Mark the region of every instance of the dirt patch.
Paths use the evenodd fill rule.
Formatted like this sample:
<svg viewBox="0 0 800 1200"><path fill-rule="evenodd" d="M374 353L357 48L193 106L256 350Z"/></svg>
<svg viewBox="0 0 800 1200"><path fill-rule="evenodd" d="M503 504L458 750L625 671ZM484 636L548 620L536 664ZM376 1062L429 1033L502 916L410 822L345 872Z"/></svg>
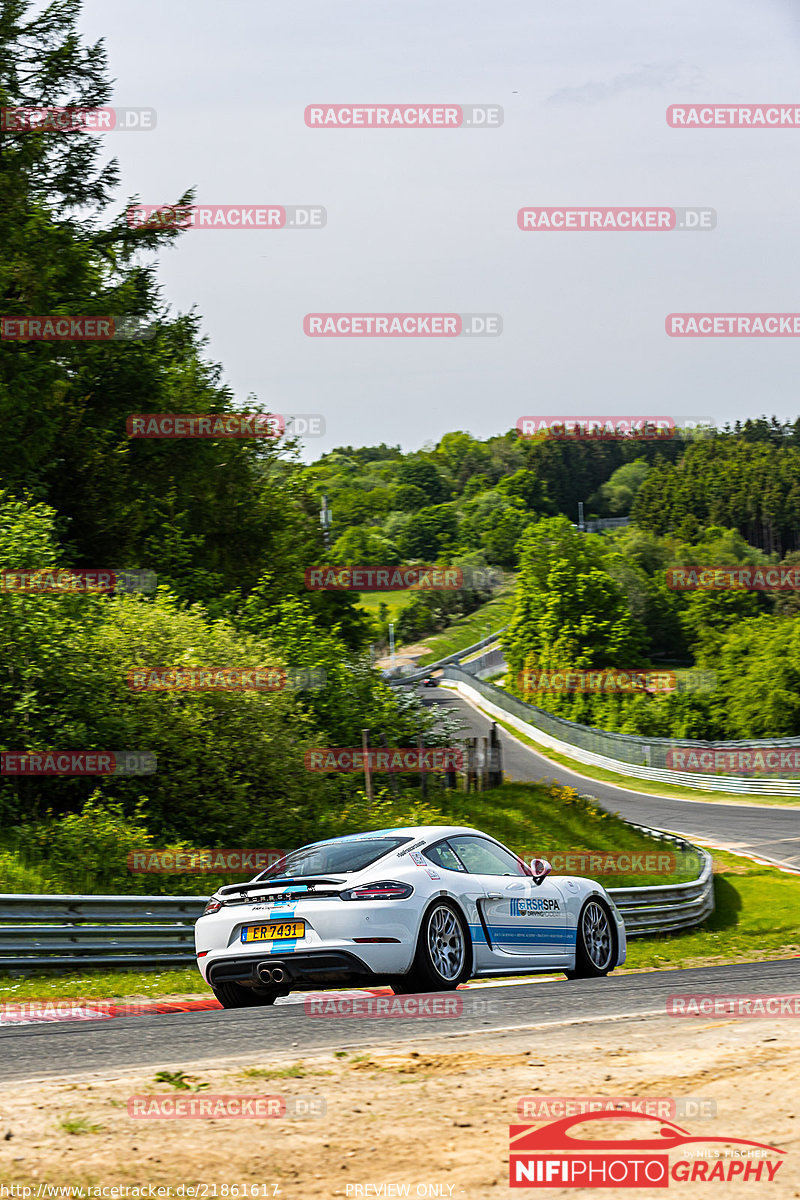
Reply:
<svg viewBox="0 0 800 1200"><path fill-rule="evenodd" d="M520 1055L463 1053L459 1054L424 1054L415 1050L405 1055L383 1056L369 1056L363 1061L353 1062L353 1070L392 1070L406 1074L410 1074L427 1071L442 1074L469 1074L484 1068L507 1068L527 1065L526 1056L532 1052L528 1051Z"/></svg>
<svg viewBox="0 0 800 1200"><path fill-rule="evenodd" d="M360 1200L377 1196L446 1197L450 1200L485 1200L520 1194L508 1186L509 1124L537 1124L519 1108L522 1098L601 1096L699 1098L716 1104L716 1117L674 1119L694 1137L754 1139L788 1152L768 1193L777 1200L800 1196L800 1030L792 1020L694 1021L658 1017L551 1028L430 1037L373 1050L264 1057L255 1049L249 1059L159 1064L195 1092L155 1081L156 1069L125 1071L108 1080L95 1075L0 1086L0 1182L33 1186L32 1200L39 1184L98 1186L169 1186L177 1199L180 1184L198 1187L197 1197L278 1196L279 1200ZM141 1119L128 1114L131 1096L194 1099L231 1094L280 1097L289 1107L318 1115L259 1119ZM751 1182L717 1183L710 1198L757 1195ZM548 1196L588 1196L591 1192L549 1188ZM620 1138L620 1119L594 1125ZM694 1200L697 1183L669 1185ZM664 1189L637 1189L635 1195L658 1200Z"/></svg>

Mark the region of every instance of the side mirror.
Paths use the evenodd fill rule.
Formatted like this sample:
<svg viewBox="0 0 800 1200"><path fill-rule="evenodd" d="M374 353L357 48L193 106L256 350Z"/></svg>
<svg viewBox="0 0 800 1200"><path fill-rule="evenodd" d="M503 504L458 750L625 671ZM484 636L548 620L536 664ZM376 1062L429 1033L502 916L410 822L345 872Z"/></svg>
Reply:
<svg viewBox="0 0 800 1200"><path fill-rule="evenodd" d="M544 880L552 871L552 866L547 860L537 859L532 860L530 868L530 873L535 884L540 885Z"/></svg>

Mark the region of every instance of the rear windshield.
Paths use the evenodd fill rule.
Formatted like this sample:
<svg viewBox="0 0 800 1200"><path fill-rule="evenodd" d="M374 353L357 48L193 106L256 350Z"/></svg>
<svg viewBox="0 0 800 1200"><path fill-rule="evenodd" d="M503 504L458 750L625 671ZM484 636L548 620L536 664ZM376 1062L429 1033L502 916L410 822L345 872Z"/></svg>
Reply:
<svg viewBox="0 0 800 1200"><path fill-rule="evenodd" d="M287 855L285 859L274 864L258 876L258 881L270 878L300 878L332 873L350 873L360 871L394 849L413 840L409 837L387 837L370 839L364 838L353 839L332 843L321 843L309 845Z"/></svg>

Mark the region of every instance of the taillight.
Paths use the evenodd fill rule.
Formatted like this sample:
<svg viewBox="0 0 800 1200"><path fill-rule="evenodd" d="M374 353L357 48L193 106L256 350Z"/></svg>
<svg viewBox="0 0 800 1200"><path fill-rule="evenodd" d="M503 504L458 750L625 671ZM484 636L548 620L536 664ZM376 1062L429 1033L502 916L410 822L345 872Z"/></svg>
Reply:
<svg viewBox="0 0 800 1200"><path fill-rule="evenodd" d="M342 899L349 900L400 900L410 897L414 890L411 885L392 881L383 881L375 883L361 885L340 893Z"/></svg>
<svg viewBox="0 0 800 1200"><path fill-rule="evenodd" d="M217 912L223 905L221 901L213 898L206 904L202 914L204 916Z"/></svg>

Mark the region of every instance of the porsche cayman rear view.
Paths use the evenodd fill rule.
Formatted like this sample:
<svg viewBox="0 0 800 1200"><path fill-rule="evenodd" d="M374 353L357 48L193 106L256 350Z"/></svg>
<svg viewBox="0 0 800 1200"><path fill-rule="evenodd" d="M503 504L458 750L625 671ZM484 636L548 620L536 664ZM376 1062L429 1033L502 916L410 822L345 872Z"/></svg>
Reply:
<svg viewBox="0 0 800 1200"><path fill-rule="evenodd" d="M605 975L625 961L626 941L623 921L610 896L598 883L583 878L551 877L549 864L536 859L530 867L498 841L469 827L429 826L384 830L314 843L294 852L247 883L219 888L195 926L197 961L204 978L225 1008L267 1004L294 989L389 984L396 994L453 989L471 977L504 976L563 970L570 978Z"/></svg>

